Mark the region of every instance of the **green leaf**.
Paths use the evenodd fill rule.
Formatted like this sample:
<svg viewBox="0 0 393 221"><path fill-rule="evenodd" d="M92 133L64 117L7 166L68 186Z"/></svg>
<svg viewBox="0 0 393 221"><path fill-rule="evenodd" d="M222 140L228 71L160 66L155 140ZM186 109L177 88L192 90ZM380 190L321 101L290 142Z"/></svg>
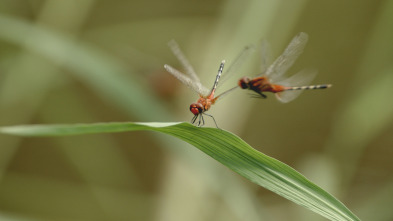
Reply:
<svg viewBox="0 0 393 221"><path fill-rule="evenodd" d="M107 123L85 124L63 125L28 125L4 127L0 128L1 133L24 136L62 136L99 133L122 132L141 130L157 131L174 136L191 144L237 173L253 182L274 192L331 220L359 220L354 214L339 201L331 195L319 187L308 180L302 175L287 165L254 149L240 138L233 134L224 130L213 128L199 128L187 123L136 123L125 122L121 123Z"/></svg>

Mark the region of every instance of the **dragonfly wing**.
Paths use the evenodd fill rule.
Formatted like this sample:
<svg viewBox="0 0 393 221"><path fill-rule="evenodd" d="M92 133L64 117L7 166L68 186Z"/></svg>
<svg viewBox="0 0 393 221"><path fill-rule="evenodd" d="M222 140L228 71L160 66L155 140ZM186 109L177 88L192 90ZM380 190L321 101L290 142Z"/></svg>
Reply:
<svg viewBox="0 0 393 221"><path fill-rule="evenodd" d="M238 86L236 86L232 88L227 90L216 97L216 100L220 100L231 92L241 87Z"/></svg>
<svg viewBox="0 0 393 221"><path fill-rule="evenodd" d="M199 82L195 81L181 72L177 70L169 65L165 64L164 67L165 69L180 81L187 86L199 94L205 96L209 95L210 91Z"/></svg>
<svg viewBox="0 0 393 221"><path fill-rule="evenodd" d="M270 63L271 63L271 51L270 44L266 41L268 40L263 40L261 44L261 73L265 73L268 68Z"/></svg>
<svg viewBox="0 0 393 221"><path fill-rule="evenodd" d="M290 87L293 86L305 86L309 85L312 80L314 79L317 74L317 70L313 69L304 69L295 74L290 77L280 81L274 82L274 84L277 84Z"/></svg>
<svg viewBox="0 0 393 221"><path fill-rule="evenodd" d="M287 103L293 100L299 96L301 94L302 90L298 90L296 91L285 91L276 93L275 95L278 100L283 103Z"/></svg>
<svg viewBox="0 0 393 221"><path fill-rule="evenodd" d="M172 41L168 42L168 46L169 46L173 53L177 58L180 62L185 70L186 74L188 74L193 81L200 82L200 80L190 63L181 50L179 46L175 40L170 40Z"/></svg>
<svg viewBox="0 0 393 221"><path fill-rule="evenodd" d="M220 85L221 85L232 76L233 76L234 73L238 72L238 71L241 66L249 57L255 50L254 44L253 46L252 44L246 46L235 59L229 67L224 73L222 77L221 76L221 81Z"/></svg>
<svg viewBox="0 0 393 221"><path fill-rule="evenodd" d="M266 74L270 79L272 82L275 80L281 79L282 77L293 64L303 51L306 44L308 40L308 35L305 33L301 32L292 39L292 40L284 51L274 62L268 69L266 72Z"/></svg>
<svg viewBox="0 0 393 221"><path fill-rule="evenodd" d="M315 77L318 71L310 69L306 69L301 71L294 75L282 81L277 82L277 84L290 87L293 86L305 86L309 84ZM275 94L278 100L284 103L290 102L291 101L298 97L303 91L304 90L292 90L290 91L286 91L280 92Z"/></svg>

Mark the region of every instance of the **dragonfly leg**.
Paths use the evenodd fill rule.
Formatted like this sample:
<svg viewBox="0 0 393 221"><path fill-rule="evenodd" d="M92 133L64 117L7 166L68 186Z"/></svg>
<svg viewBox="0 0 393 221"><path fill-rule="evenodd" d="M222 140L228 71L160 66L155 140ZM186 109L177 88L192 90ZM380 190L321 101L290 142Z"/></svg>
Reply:
<svg viewBox="0 0 393 221"><path fill-rule="evenodd" d="M205 113L202 113L212 118L218 130L219 129L220 129L217 124L213 116Z"/></svg>
<svg viewBox="0 0 393 221"><path fill-rule="evenodd" d="M263 98L267 98L267 96L261 92L260 91L256 92Z"/></svg>
<svg viewBox="0 0 393 221"><path fill-rule="evenodd" d="M199 114L200 118L199 119L198 127L200 127L204 126L205 122L203 117L202 114Z"/></svg>
<svg viewBox="0 0 393 221"><path fill-rule="evenodd" d="M194 116L191 121L192 124L194 124L198 116L199 115L194 115Z"/></svg>
<svg viewBox="0 0 393 221"><path fill-rule="evenodd" d="M262 92L257 92L255 92L259 94L249 93L251 94L249 94L251 98L264 99L268 97L266 95L261 93Z"/></svg>

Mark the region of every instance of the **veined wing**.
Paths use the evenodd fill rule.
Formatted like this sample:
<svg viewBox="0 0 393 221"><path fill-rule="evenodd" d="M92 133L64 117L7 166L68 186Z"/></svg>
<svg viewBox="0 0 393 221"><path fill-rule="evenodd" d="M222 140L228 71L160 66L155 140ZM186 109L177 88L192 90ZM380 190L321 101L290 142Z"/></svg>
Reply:
<svg viewBox="0 0 393 221"><path fill-rule="evenodd" d="M179 46L175 40L170 40L172 41L168 42L168 46L169 46L173 53L177 58L180 62L185 70L186 74L188 74L192 80L196 82L200 82L200 80L190 63L181 50Z"/></svg>
<svg viewBox="0 0 393 221"><path fill-rule="evenodd" d="M305 32L301 32L292 39L292 40L284 51L274 62L266 71L266 75L270 78L271 82L274 82L280 80L287 71L294 63L303 51L306 44L308 40L308 36Z"/></svg>
<svg viewBox="0 0 393 221"><path fill-rule="evenodd" d="M216 101L219 100L220 100L231 92L241 87L237 86L236 86L232 88L227 90L220 94L221 95L216 96Z"/></svg>
<svg viewBox="0 0 393 221"><path fill-rule="evenodd" d="M267 70L269 66L270 63L271 65L271 50L270 45L267 40L263 39L261 43L261 73L264 74Z"/></svg>
<svg viewBox="0 0 393 221"><path fill-rule="evenodd" d="M238 72L238 71L241 66L249 57L255 50L255 49L254 45L250 44L243 48L243 49L240 53L231 64L227 70L226 70L222 76L220 85L222 85L224 82L232 77L234 73Z"/></svg>
<svg viewBox="0 0 393 221"><path fill-rule="evenodd" d="M318 71L310 69L306 69L301 71L287 79L277 82L277 84L290 87L297 86L307 86L315 77ZM278 100L284 103L290 102L300 95L303 91L304 90L293 90L289 91L285 91L281 92L275 94Z"/></svg>
<svg viewBox="0 0 393 221"><path fill-rule="evenodd" d="M181 72L177 70L169 65L165 64L164 67L165 69L180 81L187 86L199 94L203 96L208 96L210 92L207 88L203 86L200 82L196 81L195 81Z"/></svg>

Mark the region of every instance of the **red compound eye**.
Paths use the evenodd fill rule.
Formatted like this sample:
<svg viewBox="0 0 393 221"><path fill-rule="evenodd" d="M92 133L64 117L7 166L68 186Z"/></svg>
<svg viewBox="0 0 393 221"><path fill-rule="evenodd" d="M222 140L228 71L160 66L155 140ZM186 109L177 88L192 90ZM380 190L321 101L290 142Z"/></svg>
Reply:
<svg viewBox="0 0 393 221"><path fill-rule="evenodd" d="M201 114L203 111L203 106L199 103L194 103L190 105L190 111L195 115Z"/></svg>

